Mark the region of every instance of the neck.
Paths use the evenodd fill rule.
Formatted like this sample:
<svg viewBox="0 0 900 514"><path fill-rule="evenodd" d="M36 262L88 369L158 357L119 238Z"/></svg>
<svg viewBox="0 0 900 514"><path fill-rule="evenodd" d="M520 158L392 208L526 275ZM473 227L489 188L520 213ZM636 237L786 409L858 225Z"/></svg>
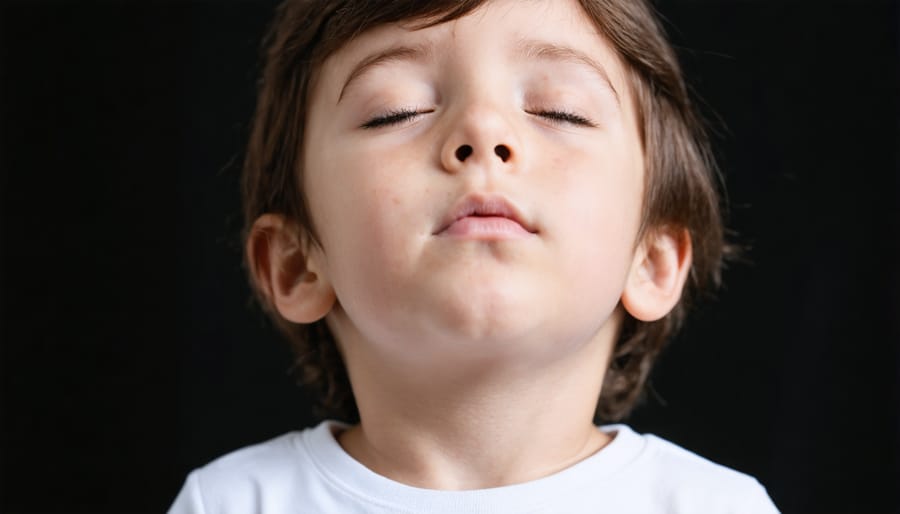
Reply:
<svg viewBox="0 0 900 514"><path fill-rule="evenodd" d="M539 367L492 366L483 373L471 372L465 375L453 372L454 366L446 364L426 372L410 373L408 369L396 369L373 355L360 355L358 351L345 356L360 411L361 423L339 435L339 442L351 456L378 474L412 486L448 490L480 489L530 481L562 470L595 453L609 442L609 437L593 426L593 417L612 338L599 334L597 338L551 365Z"/></svg>

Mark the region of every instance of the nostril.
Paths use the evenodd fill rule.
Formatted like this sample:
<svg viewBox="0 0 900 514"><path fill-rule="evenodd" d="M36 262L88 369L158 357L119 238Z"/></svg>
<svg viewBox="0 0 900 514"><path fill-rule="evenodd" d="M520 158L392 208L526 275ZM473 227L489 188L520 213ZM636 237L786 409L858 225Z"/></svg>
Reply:
<svg viewBox="0 0 900 514"><path fill-rule="evenodd" d="M473 148L469 145L462 145L456 150L455 154L456 158L460 161L465 161L473 152Z"/></svg>
<svg viewBox="0 0 900 514"><path fill-rule="evenodd" d="M507 162L511 155L510 149L505 145L500 145L495 146L494 151L497 156L504 162Z"/></svg>

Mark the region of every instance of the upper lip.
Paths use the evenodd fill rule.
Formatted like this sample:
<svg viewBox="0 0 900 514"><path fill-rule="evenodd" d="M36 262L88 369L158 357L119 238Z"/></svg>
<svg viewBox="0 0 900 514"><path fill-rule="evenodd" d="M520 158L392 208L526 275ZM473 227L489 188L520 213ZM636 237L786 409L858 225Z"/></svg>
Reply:
<svg viewBox="0 0 900 514"><path fill-rule="evenodd" d="M441 222L435 234L441 233L457 221L468 216L495 217L504 217L516 222L529 232L536 233L537 231L524 217L516 206L504 197L496 194L487 194L471 193L466 195L453 205Z"/></svg>

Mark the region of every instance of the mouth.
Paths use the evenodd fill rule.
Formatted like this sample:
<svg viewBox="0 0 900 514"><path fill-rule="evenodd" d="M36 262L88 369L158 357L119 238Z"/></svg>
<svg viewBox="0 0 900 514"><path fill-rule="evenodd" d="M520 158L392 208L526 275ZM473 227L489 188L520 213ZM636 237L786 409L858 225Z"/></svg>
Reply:
<svg viewBox="0 0 900 514"><path fill-rule="evenodd" d="M472 239L505 239L533 235L538 232L535 227L530 224L516 207L505 198L499 195L470 194L465 196L451 208L447 215L442 220L433 235L457 237Z"/></svg>

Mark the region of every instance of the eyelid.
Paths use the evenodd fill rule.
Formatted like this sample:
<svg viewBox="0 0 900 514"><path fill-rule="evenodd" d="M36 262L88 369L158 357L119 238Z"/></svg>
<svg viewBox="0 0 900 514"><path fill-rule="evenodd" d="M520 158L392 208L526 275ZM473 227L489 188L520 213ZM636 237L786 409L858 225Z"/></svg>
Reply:
<svg viewBox="0 0 900 514"><path fill-rule="evenodd" d="M360 62L349 75L342 88L338 98L339 104L349 86L357 79L368 71L388 63L399 63L423 61L427 61L433 52L433 46L430 42L425 44L410 46L400 46L389 48L371 55Z"/></svg>
<svg viewBox="0 0 900 514"><path fill-rule="evenodd" d="M566 108L549 108L545 109L525 110L528 114L541 117L549 122L557 124L567 124L586 127L596 128L598 125L589 118L581 114Z"/></svg>
<svg viewBox="0 0 900 514"><path fill-rule="evenodd" d="M409 122L423 114L433 113L435 109L419 108L410 108L403 107L388 110L382 114L371 117L359 127L367 130L398 125ZM550 108L544 109L525 110L527 114L540 117L553 124L564 124L593 128L598 126L588 117L566 108Z"/></svg>
<svg viewBox="0 0 900 514"><path fill-rule="evenodd" d="M434 112L434 109L421 108L417 107L404 108L399 108L391 109L381 114L372 117L359 127L367 130L398 125L408 122L421 115Z"/></svg>

